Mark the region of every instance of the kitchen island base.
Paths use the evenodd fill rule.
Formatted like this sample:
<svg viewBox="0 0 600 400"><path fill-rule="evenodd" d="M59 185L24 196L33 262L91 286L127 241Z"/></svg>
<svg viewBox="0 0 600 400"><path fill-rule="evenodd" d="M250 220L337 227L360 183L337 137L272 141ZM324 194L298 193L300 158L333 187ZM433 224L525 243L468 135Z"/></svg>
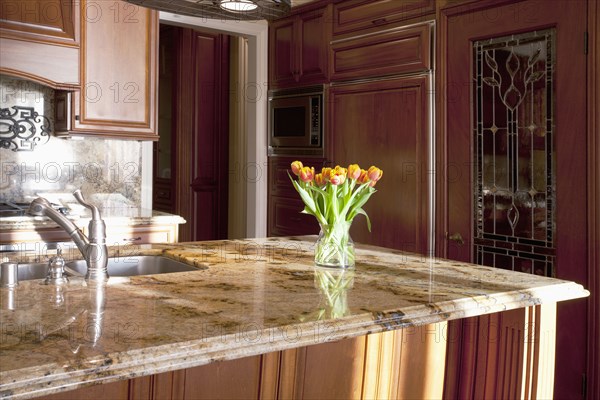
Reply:
<svg viewBox="0 0 600 400"><path fill-rule="evenodd" d="M445 353L448 341L458 340L458 333L452 331L447 322L432 324L367 335L226 361L218 361L206 365L87 387L45 396L49 400L75 400L86 398L114 400L259 399L395 399L438 399L443 397L444 387L456 372L447 368L454 355ZM478 398L518 398L543 399L552 398L554 366L555 324L556 304L551 303L466 319L468 327L486 326L479 336L470 338L479 343L479 354L473 354L473 362L478 362L478 379L486 379L485 393L478 393ZM328 329L336 329L332 326L324 328L325 336Z"/></svg>

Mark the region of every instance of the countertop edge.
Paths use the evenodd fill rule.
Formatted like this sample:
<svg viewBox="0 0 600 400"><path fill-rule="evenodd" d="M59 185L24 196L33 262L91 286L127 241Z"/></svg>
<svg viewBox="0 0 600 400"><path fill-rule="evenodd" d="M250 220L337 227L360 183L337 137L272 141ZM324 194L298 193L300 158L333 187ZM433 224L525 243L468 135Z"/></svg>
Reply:
<svg viewBox="0 0 600 400"><path fill-rule="evenodd" d="M166 345L152 346L132 351L110 354L103 360L95 359L89 366L76 371L68 371L40 376L39 371L48 371L49 364L18 371L19 376L25 373L32 378L14 384L8 383L0 385L0 398L30 398L98 384L205 365L217 361L229 360L277 351L335 341L358 336L482 315L549 303L586 297L590 293L580 285L570 281L560 284L479 298L464 299L458 308L456 302L436 304L436 308L423 307L425 312L409 319L403 318L405 308L390 310L368 318L366 314L332 320L301 323L273 328L241 331L232 335L203 338ZM11 379L11 373L0 372L1 380ZM53 366L53 370L60 370L59 366ZM54 387L47 388L51 381Z"/></svg>

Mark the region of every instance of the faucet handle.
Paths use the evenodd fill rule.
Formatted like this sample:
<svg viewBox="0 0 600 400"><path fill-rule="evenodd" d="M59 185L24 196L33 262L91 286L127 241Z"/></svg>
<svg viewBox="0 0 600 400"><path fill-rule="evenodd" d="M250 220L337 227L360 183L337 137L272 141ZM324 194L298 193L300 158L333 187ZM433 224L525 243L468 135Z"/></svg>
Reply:
<svg viewBox="0 0 600 400"><path fill-rule="evenodd" d="M96 220L96 221L101 219L99 210L96 206L88 202L84 199L82 194L80 190L79 189L74 192L73 191L73 195L78 202L85 207L91 210L92 212L92 220Z"/></svg>

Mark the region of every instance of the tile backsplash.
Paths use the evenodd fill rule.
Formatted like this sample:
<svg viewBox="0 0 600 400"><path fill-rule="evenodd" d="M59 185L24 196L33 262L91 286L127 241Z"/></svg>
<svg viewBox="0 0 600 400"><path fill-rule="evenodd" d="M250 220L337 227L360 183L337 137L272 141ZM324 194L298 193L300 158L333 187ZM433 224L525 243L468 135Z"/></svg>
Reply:
<svg viewBox="0 0 600 400"><path fill-rule="evenodd" d="M94 138L76 139L64 139L51 136L45 144L45 138L30 151L14 151L9 148L0 148L0 201L27 201L41 193L55 192L68 193L80 188L86 197L96 194L103 198L121 199L125 198L128 205L140 207L142 200L142 164L143 144L137 141L123 140L108 140ZM54 92L51 88L29 81L17 79L6 75L0 75L0 109L8 109L14 106L32 107L40 114L48 117L51 128L54 124ZM6 132L8 125L0 122L0 139L4 139L13 134Z"/></svg>

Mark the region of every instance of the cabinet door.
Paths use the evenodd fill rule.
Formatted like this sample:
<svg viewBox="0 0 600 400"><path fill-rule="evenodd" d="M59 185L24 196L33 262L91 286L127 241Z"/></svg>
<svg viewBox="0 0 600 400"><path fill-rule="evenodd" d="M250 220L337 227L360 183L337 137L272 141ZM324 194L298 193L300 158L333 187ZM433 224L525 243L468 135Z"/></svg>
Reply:
<svg viewBox="0 0 600 400"><path fill-rule="evenodd" d="M325 8L299 15L299 24L301 43L298 45L300 53L299 59L300 75L299 81L303 83L315 83L324 82L327 77L328 56L327 52L330 35L330 25L327 20Z"/></svg>
<svg viewBox="0 0 600 400"><path fill-rule="evenodd" d="M297 35L295 31L295 18L289 18L273 23L270 28L270 78L272 85L277 86L288 84L295 83L300 72L297 67L296 60L297 46L295 38Z"/></svg>
<svg viewBox="0 0 600 400"><path fill-rule="evenodd" d="M78 33L77 24L79 20L78 10L76 8L76 0L31 0L7 1L3 0L0 6L0 32L2 36L21 40L45 43L59 43L63 45L78 46Z"/></svg>
<svg viewBox="0 0 600 400"><path fill-rule="evenodd" d="M334 164L345 165L357 162L364 170L373 164L383 169L384 177L377 185L378 192L374 194L364 208L372 221L372 232L369 233L364 218L359 217L354 220L351 233L353 239L359 243L366 243L415 252L424 253L428 250L429 200L428 180L429 144L429 75L416 77L400 78L375 82L333 87L330 92L330 106L331 144L329 153Z"/></svg>
<svg viewBox="0 0 600 400"><path fill-rule="evenodd" d="M81 91L74 94L73 131L92 135L111 136L123 138L156 138L156 107L158 23L158 13L120 0L95 2L86 0L81 0L81 10L86 16L82 22L81 37L82 41L81 58Z"/></svg>
<svg viewBox="0 0 600 400"><path fill-rule="evenodd" d="M35 81L54 88L72 90L79 86L79 12L78 3L74 0L29 0L9 1L1 0L0 5L0 73Z"/></svg>

